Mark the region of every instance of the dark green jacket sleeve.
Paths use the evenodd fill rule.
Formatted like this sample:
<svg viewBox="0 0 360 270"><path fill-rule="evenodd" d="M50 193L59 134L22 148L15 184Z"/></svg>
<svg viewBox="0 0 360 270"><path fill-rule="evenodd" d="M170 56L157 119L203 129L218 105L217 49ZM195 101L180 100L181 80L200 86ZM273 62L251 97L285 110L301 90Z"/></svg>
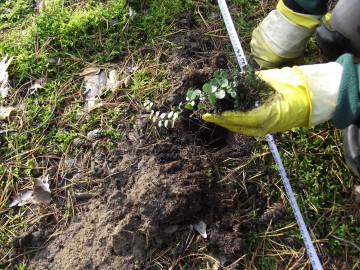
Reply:
<svg viewBox="0 0 360 270"><path fill-rule="evenodd" d="M344 54L338 58L336 62L340 63L343 67L343 69L337 101L335 112L334 116L332 120L333 124L338 128L343 129L347 127L353 123L359 117L360 113L360 80L359 82L360 74L360 65L355 63L351 54Z"/></svg>
<svg viewBox="0 0 360 270"><path fill-rule="evenodd" d="M318 15L322 15L326 13L327 11L327 5L329 1L327 0L315 0L311 1L307 0L283 0L284 4L289 8L294 11L298 13L305 14Z"/></svg>

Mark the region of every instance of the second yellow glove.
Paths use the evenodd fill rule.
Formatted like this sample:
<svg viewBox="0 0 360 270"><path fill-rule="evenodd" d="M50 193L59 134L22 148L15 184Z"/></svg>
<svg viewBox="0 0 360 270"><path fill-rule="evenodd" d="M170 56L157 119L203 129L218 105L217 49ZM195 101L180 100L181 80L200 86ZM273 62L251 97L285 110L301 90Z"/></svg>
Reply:
<svg viewBox="0 0 360 270"><path fill-rule="evenodd" d="M277 8L270 12L262 21L259 26L254 29L250 45L253 58L260 65L266 68L273 68L289 62L298 64L302 61L305 48L308 41L318 25L320 24L320 15L301 14L293 11L289 8L280 0L278 3Z"/></svg>

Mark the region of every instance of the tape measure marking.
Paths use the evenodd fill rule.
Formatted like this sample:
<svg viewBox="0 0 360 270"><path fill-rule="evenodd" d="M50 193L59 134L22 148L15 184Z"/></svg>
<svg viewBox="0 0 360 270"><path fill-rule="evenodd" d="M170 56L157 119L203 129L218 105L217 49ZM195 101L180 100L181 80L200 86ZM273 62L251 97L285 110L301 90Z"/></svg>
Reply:
<svg viewBox="0 0 360 270"><path fill-rule="evenodd" d="M236 32L235 27L233 23L233 21L229 12L229 10L225 1L220 0L218 2L221 13L231 42L241 71L245 71L244 70L247 64L247 61L242 47Z"/></svg>

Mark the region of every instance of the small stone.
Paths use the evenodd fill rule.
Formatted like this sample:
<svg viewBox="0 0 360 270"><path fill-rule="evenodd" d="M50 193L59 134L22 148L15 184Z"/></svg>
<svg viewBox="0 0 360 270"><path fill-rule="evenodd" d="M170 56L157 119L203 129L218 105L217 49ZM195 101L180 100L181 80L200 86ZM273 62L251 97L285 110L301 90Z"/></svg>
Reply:
<svg viewBox="0 0 360 270"><path fill-rule="evenodd" d="M99 129L94 129L96 130L93 130L87 133L87 137L91 140L94 140L99 139L105 136L105 134L103 130Z"/></svg>
<svg viewBox="0 0 360 270"><path fill-rule="evenodd" d="M88 147L91 146L91 143L86 140L87 139L81 138L75 138L73 141L73 146L77 147L78 148Z"/></svg>

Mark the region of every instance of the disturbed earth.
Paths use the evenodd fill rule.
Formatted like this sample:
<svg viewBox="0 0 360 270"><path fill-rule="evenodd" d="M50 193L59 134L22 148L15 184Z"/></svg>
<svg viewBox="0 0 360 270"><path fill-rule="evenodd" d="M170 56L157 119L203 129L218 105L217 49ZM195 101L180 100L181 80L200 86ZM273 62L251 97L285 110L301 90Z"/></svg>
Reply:
<svg viewBox="0 0 360 270"><path fill-rule="evenodd" d="M50 176L60 175L63 180L56 184L60 191L52 194L52 203L48 207L33 209L40 215L35 223L13 239L14 253L11 260L26 258L33 269L158 269L174 267L193 257L202 250L209 254L210 262L220 261L224 265L230 265L238 259L244 247L244 233L251 227L267 221L265 216L253 218L254 209L264 214L266 208L266 198L261 181L246 180L240 165L250 161L254 150L259 146L256 139L233 134L224 129L208 124L184 114L179 119L174 129L159 129L149 120L149 113L142 108L128 108L126 115L130 120L119 125L124 136L107 148L108 138L103 134L89 144L83 143L80 153L56 165L55 171L49 172ZM173 77L174 86L157 105L160 110L182 101L189 87L199 87L210 79L216 69L228 69L228 55L221 51L206 39L187 15L184 27L190 30L173 37L173 41L177 46L170 55L166 55L162 61L167 64ZM260 175L264 183L269 181L267 174L269 167L265 164L249 163L250 172ZM154 55L156 48L139 48L139 54ZM119 60L119 66L129 62ZM281 214L281 205L276 211Z"/></svg>
<svg viewBox="0 0 360 270"><path fill-rule="evenodd" d="M217 151L210 150L203 146L194 144L192 137L176 136L150 144L144 144L137 140L124 143L111 153L104 151L102 158L95 166L97 177L90 175L88 181L98 183L92 191L94 197L85 202L78 201L77 212L70 222L62 231L57 233L40 249L36 251L31 259L31 265L36 269L145 269L153 264L156 250L162 250L168 248L172 242L183 235L191 233L196 237L199 244L207 248L215 256L224 256L230 259L235 258L244 246L241 232L250 224L246 217L233 215L240 202L244 204L244 198L240 198L257 188L249 185L247 190L241 190L237 187L221 184L211 172L222 159L230 158L246 159L251 153L252 140L244 140L233 147L227 146ZM27 234L28 242L35 246L44 244L37 236L42 229L38 228ZM197 222L202 221L207 225L205 238L190 227ZM77 177L84 177L77 172L70 181Z"/></svg>

